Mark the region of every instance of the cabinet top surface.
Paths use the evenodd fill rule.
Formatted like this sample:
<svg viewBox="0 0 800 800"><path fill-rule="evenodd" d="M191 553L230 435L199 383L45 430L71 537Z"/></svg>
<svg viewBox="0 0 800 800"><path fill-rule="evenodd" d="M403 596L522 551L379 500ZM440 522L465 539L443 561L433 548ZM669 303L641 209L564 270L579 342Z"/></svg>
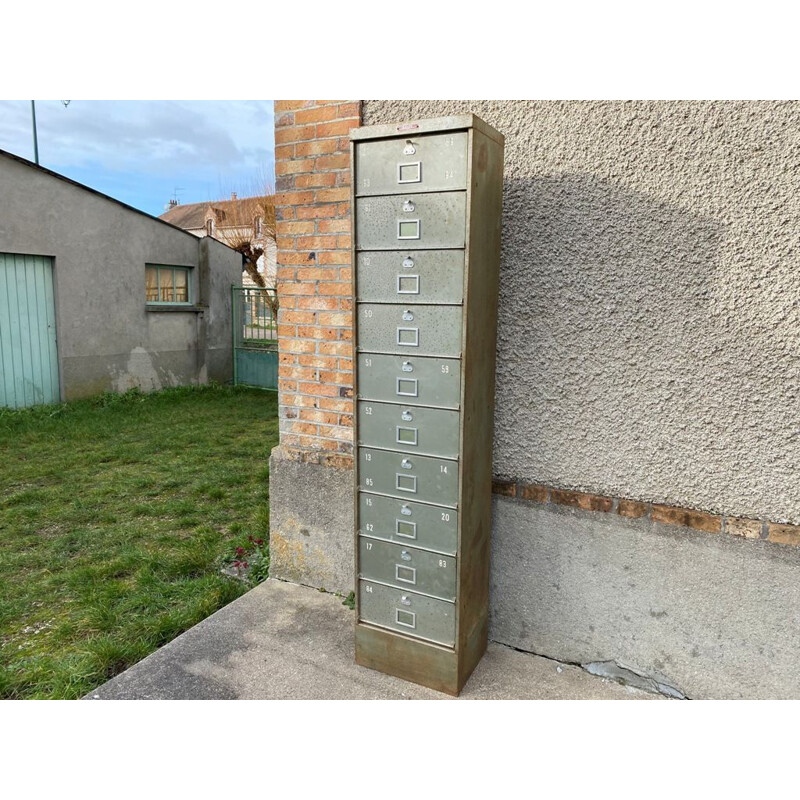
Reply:
<svg viewBox="0 0 800 800"><path fill-rule="evenodd" d="M360 141L381 138L411 136L415 135L473 128L480 131L500 144L504 145L504 136L474 114L466 114L404 122L361 127L351 130L350 136L353 141Z"/></svg>

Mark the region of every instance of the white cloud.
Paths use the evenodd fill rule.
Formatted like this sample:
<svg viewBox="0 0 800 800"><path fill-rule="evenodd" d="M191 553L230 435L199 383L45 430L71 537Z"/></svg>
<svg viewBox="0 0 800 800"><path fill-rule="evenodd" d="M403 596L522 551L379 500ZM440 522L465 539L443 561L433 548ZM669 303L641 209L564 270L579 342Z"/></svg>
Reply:
<svg viewBox="0 0 800 800"><path fill-rule="evenodd" d="M145 175L163 175L165 171L218 177L258 169L270 171L273 157L272 131L273 121L272 101L99 101L73 100L66 109L59 100L36 102L40 163L57 171L72 167L96 166L113 171L135 172ZM33 159L30 105L28 101L0 101L0 148Z"/></svg>

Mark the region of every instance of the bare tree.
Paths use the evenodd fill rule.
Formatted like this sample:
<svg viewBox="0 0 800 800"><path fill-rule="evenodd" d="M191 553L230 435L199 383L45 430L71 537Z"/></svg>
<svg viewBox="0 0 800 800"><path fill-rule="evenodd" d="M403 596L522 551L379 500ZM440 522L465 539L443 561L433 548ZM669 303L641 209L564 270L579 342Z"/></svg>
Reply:
<svg viewBox="0 0 800 800"><path fill-rule="evenodd" d="M269 250L276 251L276 215L273 192L266 191L257 195L239 198L235 193L231 193L231 198L211 204L215 210L215 215L212 236L243 255L244 269L258 287L273 289L268 293L268 302L275 318L277 318L278 303L274 287L268 286L266 276L266 263ZM258 264L264 258L264 271L259 271Z"/></svg>

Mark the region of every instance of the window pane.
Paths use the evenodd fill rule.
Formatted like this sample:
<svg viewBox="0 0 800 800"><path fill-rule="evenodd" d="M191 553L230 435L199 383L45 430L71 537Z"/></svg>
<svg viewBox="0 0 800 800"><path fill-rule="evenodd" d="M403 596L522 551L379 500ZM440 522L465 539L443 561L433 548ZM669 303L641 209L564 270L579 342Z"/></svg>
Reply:
<svg viewBox="0 0 800 800"><path fill-rule="evenodd" d="M174 269L175 291L175 302L185 303L189 301L188 292L188 271L181 269Z"/></svg>
<svg viewBox="0 0 800 800"><path fill-rule="evenodd" d="M153 267L146 267L146 302L156 302L159 300L158 285L158 270Z"/></svg>
<svg viewBox="0 0 800 800"><path fill-rule="evenodd" d="M160 286L160 302L174 302L173 281L173 270L170 268L163 268L159 270Z"/></svg>

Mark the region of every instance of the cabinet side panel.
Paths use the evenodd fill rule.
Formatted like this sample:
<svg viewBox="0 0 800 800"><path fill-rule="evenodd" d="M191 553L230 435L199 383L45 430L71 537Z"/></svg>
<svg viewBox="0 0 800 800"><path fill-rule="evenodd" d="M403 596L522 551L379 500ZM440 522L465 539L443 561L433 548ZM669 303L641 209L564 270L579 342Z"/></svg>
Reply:
<svg viewBox="0 0 800 800"><path fill-rule="evenodd" d="M477 130L473 130L469 194L469 220L465 309L463 437L462 470L459 612L458 620L459 688L465 683L486 648L488 624L492 454L497 320L503 177L503 146Z"/></svg>
<svg viewBox="0 0 800 800"><path fill-rule="evenodd" d="M351 228L351 285L353 353L353 436L354 467L353 471L354 541L354 557L355 625L357 626L361 611L359 599L359 575L360 571L358 531L360 527L359 514L359 496L358 489L359 483L358 450L359 433L357 407L359 379L358 370L358 305L356 300L359 289L357 280L356 257L357 244L355 235L356 227L356 210L355 195L358 178L356 166L356 143L351 140L350 145L351 182L350 190Z"/></svg>

